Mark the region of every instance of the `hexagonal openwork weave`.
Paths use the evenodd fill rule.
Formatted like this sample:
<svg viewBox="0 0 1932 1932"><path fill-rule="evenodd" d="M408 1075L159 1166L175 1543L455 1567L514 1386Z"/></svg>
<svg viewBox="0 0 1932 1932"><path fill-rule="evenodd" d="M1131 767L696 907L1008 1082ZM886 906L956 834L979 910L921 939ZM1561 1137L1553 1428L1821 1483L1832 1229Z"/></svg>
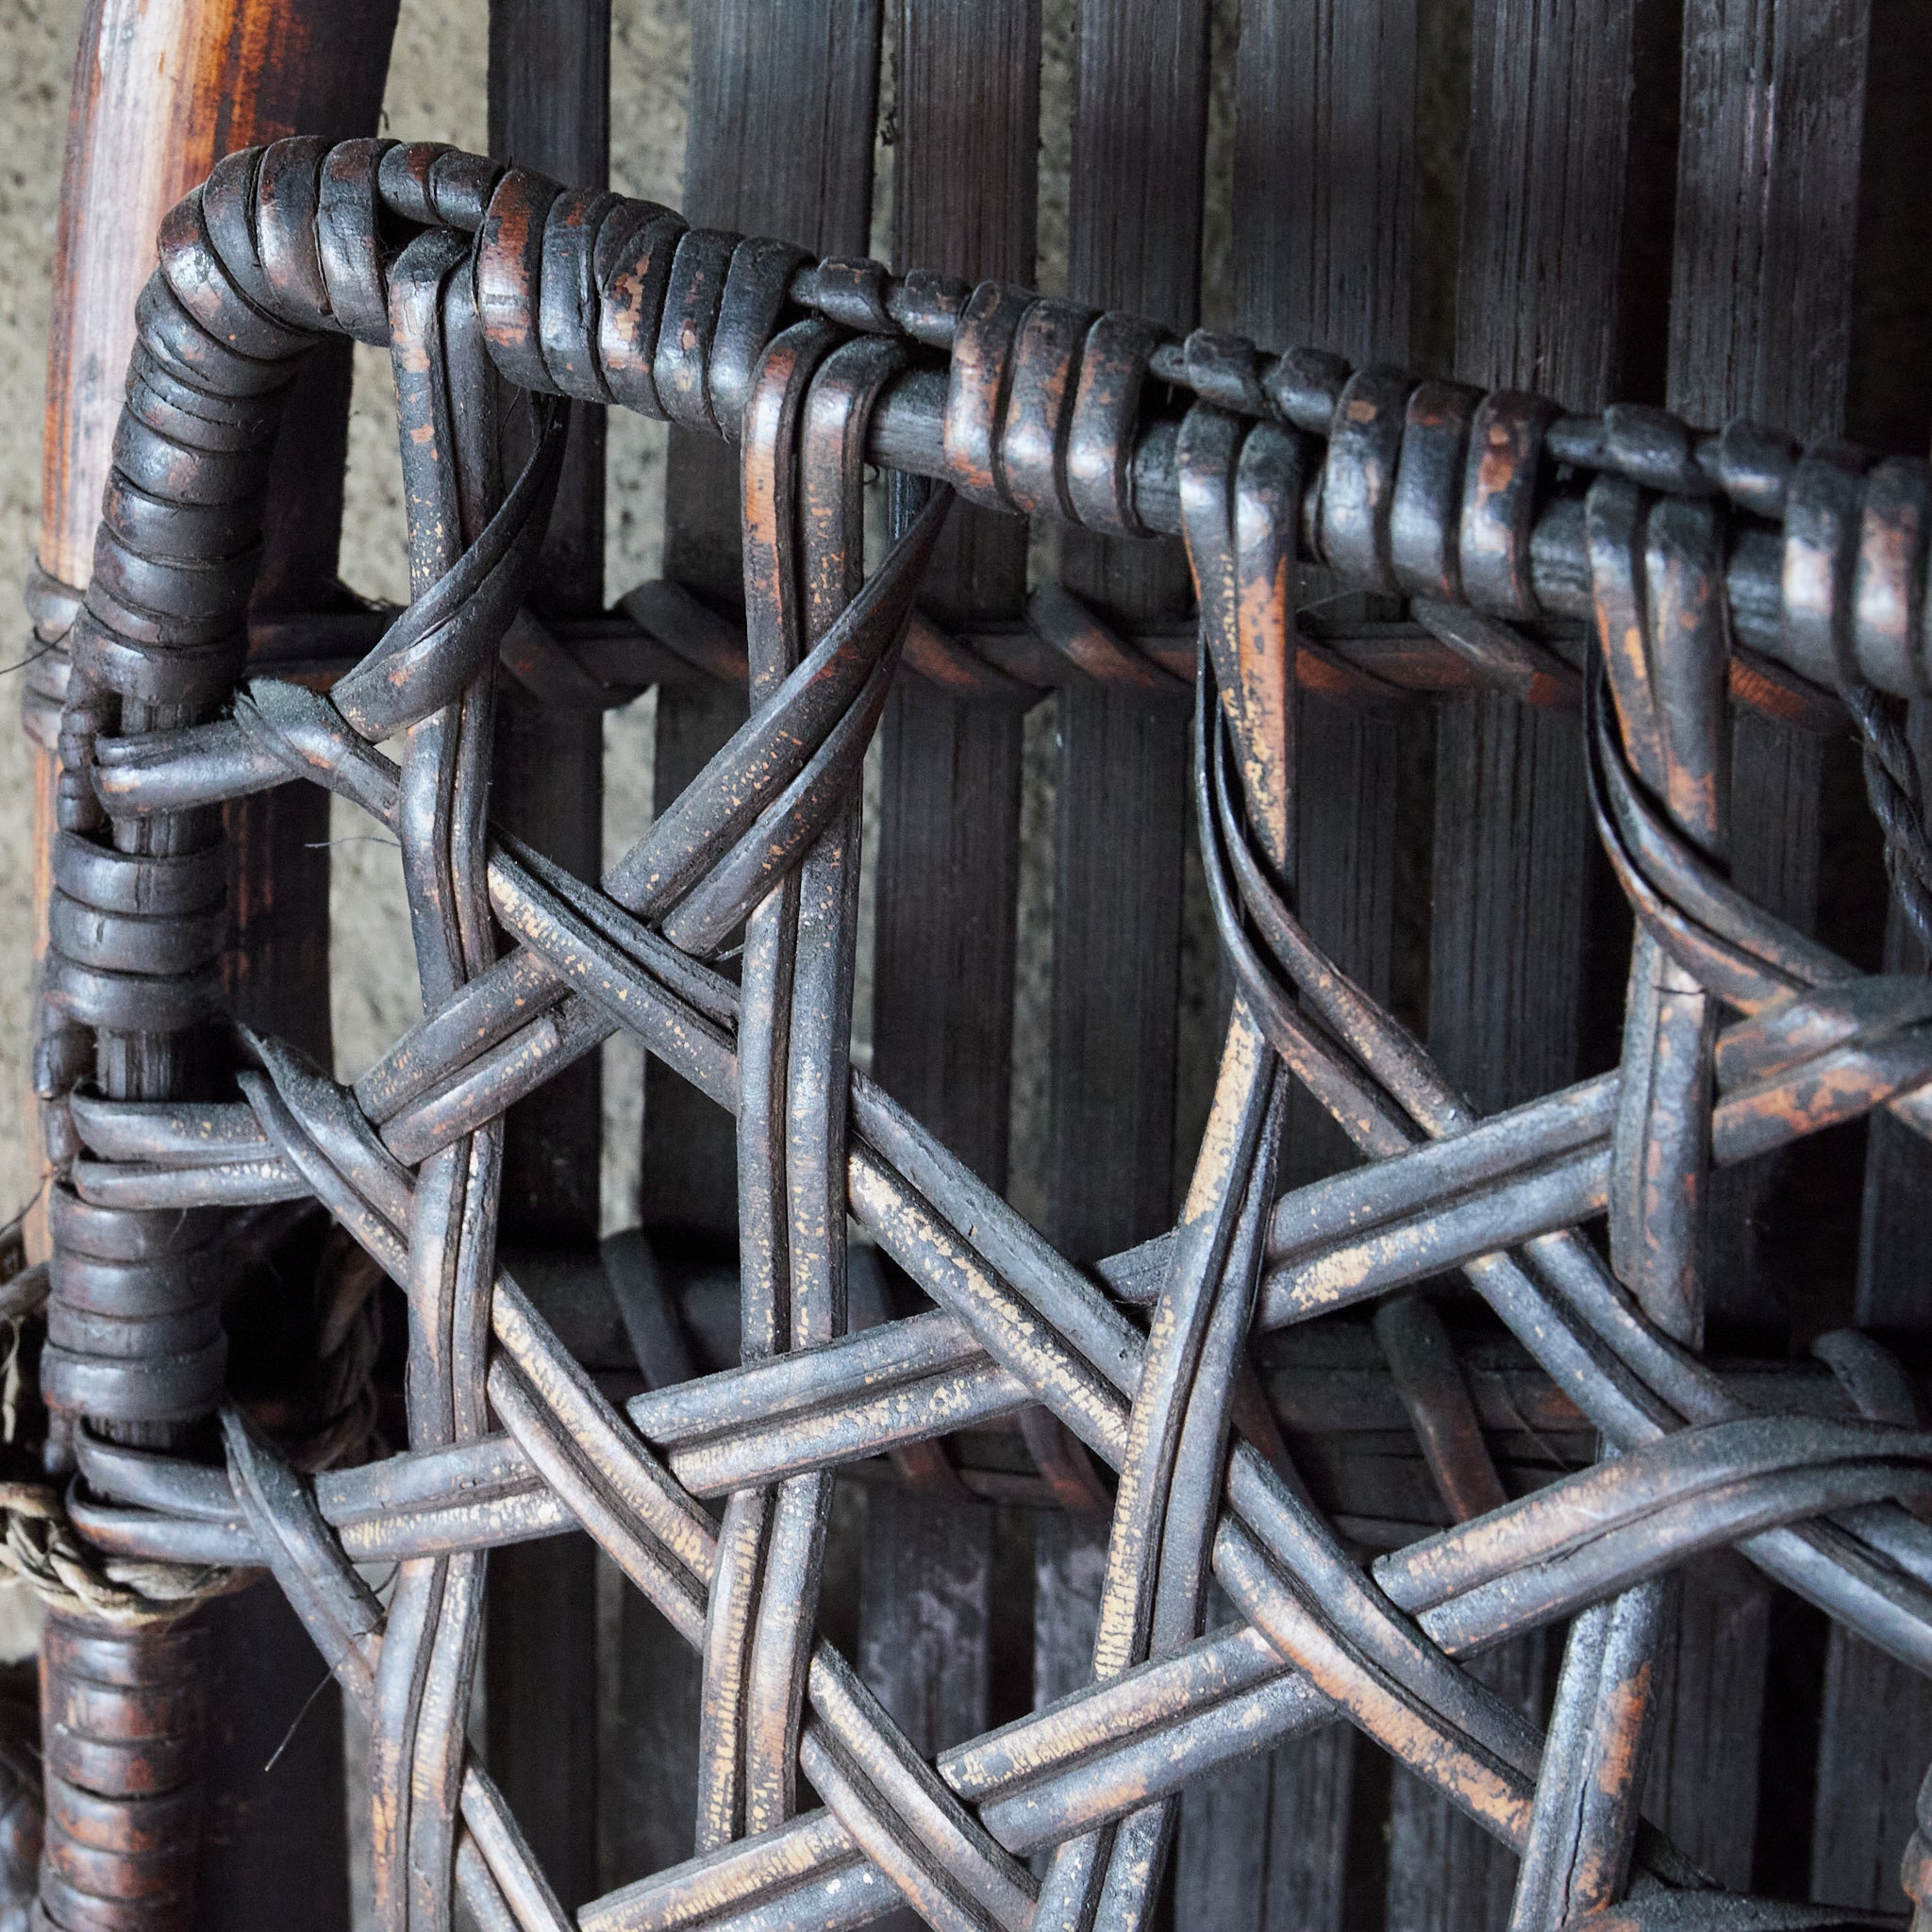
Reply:
<svg viewBox="0 0 1932 1932"><path fill-rule="evenodd" d="M1727 879L1724 768L1736 647L1842 689L1865 724L1912 905L1912 777L1880 697L1917 689L1932 491L1925 464L1808 455L1747 427L1702 436L1650 409L1570 418L1547 404L1198 333L1183 344L1132 317L691 229L671 212L426 145L293 141L232 156L169 216L146 294L93 578L72 625L41 1079L60 1172L46 1391L75 1431L75 1522L138 1617L237 1565L272 1569L371 1728L375 1896L385 1926L446 1925L453 1887L483 1927L568 1924L464 1734L487 1549L579 1524L704 1659L696 1857L588 1907L584 1928L855 1926L905 1901L945 1932L1135 1925L1158 1887L1182 1786L1239 1755L1345 1718L1522 1857L1512 1925L1803 1925L1838 1915L1724 1898L1637 1810L1672 1569L1724 1544L1896 1657L1932 1669L1932 1453L1895 1363L1861 1337L1837 1338L1838 1412L1768 1413L1701 1359L1701 1223L1711 1172L1875 1108L1932 1134L1932 988L1859 973L1750 902ZM1177 1226L1095 1272L1074 1266L849 1061L864 754L903 657L956 681L1001 676L913 615L923 572L955 496L1119 536L1182 535L1200 607L1193 780L1205 873L1234 991L1208 1124ZM1637 918L1621 1069L1486 1120L1311 941L1295 915L1297 687L1360 675L1294 635L1297 562L1407 597L1473 680L1578 711L1604 849ZM526 683L582 675L521 610L556 490L570 403L634 408L741 444L750 720L601 881L576 879L491 827L485 808L496 665L514 623ZM1117 1473L1090 1685L1030 1717L926 1761L814 1624L835 1469L1035 1405L1065 1427L1062 1480L1105 1494L1087 1457ZM504 1109L621 1028L737 1117L743 1364L613 1406L561 1345L494 1254ZM401 843L425 1017L349 1088L271 1038L248 1041L238 1101L186 1100L180 1042L210 1015L222 873L211 806L296 780L349 797ZM225 1471L139 1447L139 1427L207 1415L222 1399L223 1344L208 1265L225 1208L313 1196L403 1288L411 1310L407 1453L311 1479L226 1410ZM331 330L391 348L403 433L413 603L330 691L242 675L258 515L279 411L304 353ZM1241 1378L1249 1335L1378 1296L1381 1339L1457 1526L1361 1566L1315 1507ZM1601 1435L1601 1461L1507 1500L1437 1314L1403 1289L1458 1271ZM1546 1735L1464 1667L1486 1645L1562 1619L1569 1635ZM1292 1085L1305 1086L1364 1157L1354 1170L1280 1195L1275 1164ZM847 1332L848 1220L924 1290L932 1310ZM1173 677L1061 594L1050 640L1103 682ZM863 574L861 491L869 459L903 472L891 548ZM1516 625L1553 612L1591 621L1584 676ZM1210 1574L1241 1620L1203 1634ZM355 1566L400 1562L386 1610Z"/></svg>

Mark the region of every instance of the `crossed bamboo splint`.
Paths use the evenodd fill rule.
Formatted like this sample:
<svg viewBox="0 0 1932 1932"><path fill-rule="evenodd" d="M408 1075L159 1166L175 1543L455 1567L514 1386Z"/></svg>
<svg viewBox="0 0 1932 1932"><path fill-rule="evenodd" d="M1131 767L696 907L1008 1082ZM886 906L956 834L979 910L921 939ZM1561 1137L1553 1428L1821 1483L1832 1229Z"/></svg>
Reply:
<svg viewBox="0 0 1932 1932"><path fill-rule="evenodd" d="M1183 1785L1233 1757L1344 1716L1522 1856L1512 1928L1826 1925L1855 1919L1723 1895L1638 1813L1673 1568L1724 1544L1894 1656L1932 1670L1932 1450L1895 1363L1860 1337L1831 1356L1858 1420L1755 1412L1700 1356L1702 1204L1709 1172L1878 1108L1932 1133L1932 987L1858 973L1744 899L1724 876L1727 706L1755 652L1845 693L1876 739L1886 693L1932 691L1925 602L1932 469L1617 408L1601 418L1200 333L1179 343L1137 319L686 227L674 213L425 144L293 141L232 156L169 215L146 292L92 583L67 634L59 811L38 1079L58 1174L45 1390L77 1469L71 1520L106 1557L274 1573L371 1726L375 1905L386 1927L444 1927L456 1886L484 1927L568 1924L464 1736L487 1549L580 1524L705 1659L696 1857L587 1907L583 1928L855 1926L905 1901L946 1932L1134 1926L1151 1909ZM863 757L911 631L920 580L954 495L1119 535L1181 534L1200 603L1195 786L1208 882L1237 989L1206 1137L1177 1227L1091 1274L1072 1265L849 1061ZM1476 674L1537 701L1577 680L1523 622L1587 614L1595 638L1581 695L1599 831L1638 919L1621 1070L1484 1121L1294 916L1296 690L1334 669L1293 627L1302 565L1413 599ZM749 722L600 883L578 881L490 826L486 786L498 659L535 568L568 428L564 398L638 408L741 443ZM1090 1687L927 1763L813 1624L835 1469L1035 1404L1118 1474ZM743 1364L615 1406L568 1355L494 1256L503 1110L621 1027L738 1117ZM1603 1461L1507 1502L1452 1373L1424 1403L1431 1460L1465 1521L1362 1569L1307 1499L1272 1432L1237 1400L1249 1335L1458 1270L1602 1435ZM237 1101L191 1099L189 1041L217 1014L221 802L300 777L351 797L401 842L425 1018L349 1089L269 1038L236 1045ZM220 1406L222 1210L312 1195L408 1295L408 1453L309 1480L225 1408L225 1468L126 1440ZM391 348L402 434L413 602L328 693L243 674L259 499L280 408L304 353L331 330ZM1553 1619L1573 1619L1546 1736L1461 1668L1460 1658ZM102 1802L58 1749L50 1758L48 1910L79 1924ZM1365 1157L1362 1166L1276 1199L1275 1164L1291 1079L1313 1092ZM847 1217L931 1297L933 1311L848 1333ZM861 499L869 460L937 482L902 499L890 554L864 575ZM1424 1389L1444 1347L1425 1303L1384 1308L1391 1359ZM1907 905L1924 902L1923 833L1897 758L1886 824ZM1921 1912L1932 1895L1927 1793L1904 1874ZM1089 650L1089 675L1145 676L1132 652ZM1202 1634L1210 1574L1243 1621ZM386 1612L354 1565L400 1562ZM739 984L710 964L743 931ZM1578 1227L1607 1213L1608 1260Z"/></svg>

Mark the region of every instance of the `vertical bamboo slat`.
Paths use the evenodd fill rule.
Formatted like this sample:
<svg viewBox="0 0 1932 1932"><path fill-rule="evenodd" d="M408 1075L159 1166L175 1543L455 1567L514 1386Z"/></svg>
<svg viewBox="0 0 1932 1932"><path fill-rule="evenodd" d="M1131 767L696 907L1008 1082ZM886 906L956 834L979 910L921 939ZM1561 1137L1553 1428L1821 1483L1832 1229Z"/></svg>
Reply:
<svg viewBox="0 0 1932 1932"><path fill-rule="evenodd" d="M879 0L833 0L829 6L800 8L779 0L717 0L694 9L683 215L693 225L789 240L821 254L865 255L868 246L880 19ZM641 1194L643 1224L715 1245L736 1232L735 1157L730 1123L721 1111L656 1062L646 1067ZM741 604L738 524L738 471L736 450L674 428L667 465L664 575L725 612ZM743 692L686 685L659 691L653 782L656 808L665 810L744 717Z"/></svg>
<svg viewBox="0 0 1932 1932"><path fill-rule="evenodd" d="M1256 340L1307 342L1365 364L1408 358L1414 181L1416 10L1413 0L1251 0L1242 8L1235 80L1236 122L1231 197L1235 328ZM1338 1725L1227 1771L1186 1799L1177 1855L1176 1914L1183 1932L1248 1932L1281 1924L1341 1932L1348 1890L1347 1859L1357 1774L1376 1769L1353 1726ZM1415 720L1304 691L1297 741L1297 909L1311 934L1361 986L1386 1003L1391 985L1399 733ZM1291 1099L1281 1178L1291 1188L1355 1161L1346 1141L1313 1098L1300 1091ZM1357 595L1324 607L1329 624L1397 614L1388 601Z"/></svg>
<svg viewBox="0 0 1932 1932"><path fill-rule="evenodd" d="M1173 1209L1174 1076L1188 729L1185 705L1151 706L1143 696L1074 684L1058 693L1045 1231L1064 1254L1089 1262L1166 1227ZM1069 189L1067 296L1075 303L1140 311L1183 332L1196 322L1207 132L1209 8L1204 0L1124 0L1126 4L1083 8L1079 23ZM1185 613L1191 597L1179 544L1111 541L1073 530L1058 533L1058 579L1120 630ZM1087 1681L1101 1567L1089 1553L1095 1530L1069 1522L1044 1533L1036 1560L1036 1657L1058 1671L1085 1654L1074 1682ZM1062 1687L1035 1682L1038 1702Z"/></svg>
<svg viewBox="0 0 1932 1932"><path fill-rule="evenodd" d="M594 1548L586 1536L497 1552L489 1575L484 1669L489 1758L560 1900L572 1908L596 1890L596 1628ZM491 0L489 102L491 152L572 185L600 186L608 175L608 0ZM491 809L503 824L580 877L601 870L602 723L600 715L541 706L506 676L500 683ZM506 1120L501 1237L506 1241L590 1255L598 1240L601 1127L600 1065L591 1055L511 1109ZM530 606L541 619L590 616L603 609L604 423L602 410L577 408Z"/></svg>
<svg viewBox="0 0 1932 1932"><path fill-rule="evenodd" d="M874 1077L996 1190L1007 1182L1020 796L1021 713L1012 703L961 696L910 675L899 679L883 724L874 984ZM893 229L895 266L1026 284L1032 277L1040 42L1039 0L950 0L932 6L908 2L899 8ZM922 591L922 606L942 627L1016 620L1025 606L1026 528L1014 519L962 504L956 507Z"/></svg>
<svg viewBox="0 0 1932 1932"><path fill-rule="evenodd" d="M865 255L870 223L881 20L879 0L835 0L822 8L797 8L780 0L720 0L694 9L683 214L691 225L791 240L820 254ZM700 1664L648 1606L627 1589L621 1601L616 1691L620 1711L644 1721L623 1735L621 1761L606 1770L607 1855L619 1875L630 1877L691 1855L695 1807ZM641 1188L641 1220L658 1246L718 1257L733 1254L738 1224L737 1170L732 1120L667 1069L646 1064ZM664 575L724 613L741 608L737 448L673 429L668 460ZM743 690L689 684L658 691L653 785L657 810L665 810L745 716Z"/></svg>
<svg viewBox="0 0 1932 1932"><path fill-rule="evenodd" d="M1841 214L1834 224L1824 210L1856 184L1859 209L1857 270L1864 285L1878 284L1905 333L1888 337L1876 329L1850 275L1834 293L1852 297L1847 401L1863 415L1875 392L1887 447L1922 455L1926 378L1912 329L1923 322L1927 278L1923 251L1891 241L1894 170L1923 148L1924 93L1932 46L1924 14L1875 0L1862 22L1854 11L1840 16L1844 32L1866 32L1865 89L1856 152L1844 129L1847 108L1831 116L1837 194L1815 191L1818 221L1840 243ZM1810 1878L1813 1895L1834 1903L1896 1911L1901 1904L1899 1844L1910 1827L1932 1738L1932 1685L1856 1638L1834 1629L1828 1641L1812 1819ZM1932 1159L1888 1118L1870 1124L1853 1322L1911 1362L1920 1359L1932 1324L1926 1291L1932 1251ZM1895 901L1890 901L1882 970L1923 976L1928 958ZM1921 773L1932 769L1932 708L1918 701L1909 707L1909 734Z"/></svg>
<svg viewBox="0 0 1932 1932"><path fill-rule="evenodd" d="M924 1492L880 1486L869 1492L860 1576L858 1668L917 1752L930 1757L988 1729L994 1510L984 1504L937 1501ZM909 1908L899 1907L879 1922L890 1932L918 1932L922 1922Z"/></svg>
<svg viewBox="0 0 1932 1932"><path fill-rule="evenodd" d="M1087 1262L1161 1231L1174 1210L1174 1090L1183 810L1188 751L1187 708L1077 684L1061 692L1056 841L1047 1234L1064 1253ZM1071 301L1142 313L1184 333L1196 320L1207 118L1209 8L1203 0L1125 0L1083 11L1078 45L1070 182L1067 290ZM1185 614L1191 595L1178 544L1110 542L1067 530L1058 550L1060 580L1121 629Z"/></svg>
<svg viewBox="0 0 1932 1932"><path fill-rule="evenodd" d="M880 813L865 836L877 851L873 1075L997 1191L1006 1189L1010 1104L1023 712L1011 702L960 694L902 673L882 723ZM1026 284L1033 275L1040 42L1039 0L948 0L937 6L903 1L887 29L896 37L896 125L892 177L894 265ZM933 1443L918 1452L927 1487L903 1494L875 1488L867 1494L859 1600L860 1665L868 1682L921 1749L931 1753L986 1728L989 1706L993 1508L968 1498L947 1473L944 1448ZM1026 530L1019 522L958 504L922 589L921 608L943 628L1018 619L1025 603Z"/></svg>
<svg viewBox="0 0 1932 1932"><path fill-rule="evenodd" d="M1690 0L1685 8L1681 124L1697 134L1680 143L1667 403L1696 421L1723 422L1740 414L1789 423L1802 435L1830 435L1841 425L1849 353L1852 227L1838 219L1855 198L1863 98L1865 4L1733 6ZM1733 1887L1751 1883L1773 1597L1761 1577L1724 1559L1688 1572L1652 1788L1660 1819L1713 1874ZM1817 923L1822 739L1741 708L1732 727L1731 878L1744 891L1804 931ZM1774 1158L1719 1175L1711 1192L1709 1240L1710 1316L1721 1336L1776 1351L1785 1346L1790 1314L1771 1282L1757 1228L1780 1161ZM1803 92L1808 111L1796 116L1773 112L1774 103Z"/></svg>
<svg viewBox="0 0 1932 1932"><path fill-rule="evenodd" d="M1474 382L1535 389L1576 408L1607 401L1616 365L1629 101L1639 15L1634 0L1477 0L1474 11L1463 231L1457 301L1457 375ZM1486 1112L1508 1107L1574 1078L1579 1046L1591 838L1585 802L1582 740L1574 716L1486 692L1445 699L1438 709L1429 1037L1445 1073ZM1473 1932L1507 1918L1516 1860L1397 1770L1389 1853L1391 1932ZM1505 1698L1534 1713L1542 1707L1548 1641L1542 1632L1494 1652L1475 1668Z"/></svg>

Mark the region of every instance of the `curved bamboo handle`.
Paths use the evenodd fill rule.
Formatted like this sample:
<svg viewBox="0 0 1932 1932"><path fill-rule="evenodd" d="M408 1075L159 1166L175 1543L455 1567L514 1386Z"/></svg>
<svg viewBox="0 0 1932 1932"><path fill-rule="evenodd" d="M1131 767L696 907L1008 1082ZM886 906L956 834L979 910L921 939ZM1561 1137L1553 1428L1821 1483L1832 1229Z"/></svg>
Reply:
<svg viewBox="0 0 1932 1932"><path fill-rule="evenodd" d="M42 641L62 625L58 587L87 584L135 326L135 299L155 266L160 219L229 150L307 129L337 139L374 131L386 75L397 0L89 0L76 57L58 225L43 448L41 544ZM47 1820L41 1906L50 1928L174 1928L212 1923L195 1890L210 1633L193 1624L125 1632L55 1611L42 1648ZM308 575L332 572L346 397L345 368L292 410L314 489L292 491L287 527ZM36 745L35 957L44 945L57 758ZM269 1809L316 1796L285 1776L280 1791L212 1793L250 1835L277 1832ZM233 866L251 874L275 837L253 822L235 844ZM214 1919L238 1924L271 1899L221 1901ZM328 554L318 557L312 531L325 525ZM291 1845L310 1835L291 1818ZM29 1237L45 1253L43 1225Z"/></svg>

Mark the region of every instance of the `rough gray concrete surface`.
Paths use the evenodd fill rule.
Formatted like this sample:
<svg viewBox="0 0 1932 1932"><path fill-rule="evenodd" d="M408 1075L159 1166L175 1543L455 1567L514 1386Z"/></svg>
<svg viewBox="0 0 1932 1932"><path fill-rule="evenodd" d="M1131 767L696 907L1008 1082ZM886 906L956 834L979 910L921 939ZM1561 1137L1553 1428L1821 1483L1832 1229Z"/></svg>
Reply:
<svg viewBox="0 0 1932 1932"><path fill-rule="evenodd" d="M29 755L16 722L20 677L14 667L33 644L19 595L33 556L39 520L42 406L54 228L70 69L81 10L79 0L0 0L0 255L10 266L0 281L0 664L8 668L0 680L0 1222L25 1206L32 1183L25 1141L32 857Z"/></svg>

